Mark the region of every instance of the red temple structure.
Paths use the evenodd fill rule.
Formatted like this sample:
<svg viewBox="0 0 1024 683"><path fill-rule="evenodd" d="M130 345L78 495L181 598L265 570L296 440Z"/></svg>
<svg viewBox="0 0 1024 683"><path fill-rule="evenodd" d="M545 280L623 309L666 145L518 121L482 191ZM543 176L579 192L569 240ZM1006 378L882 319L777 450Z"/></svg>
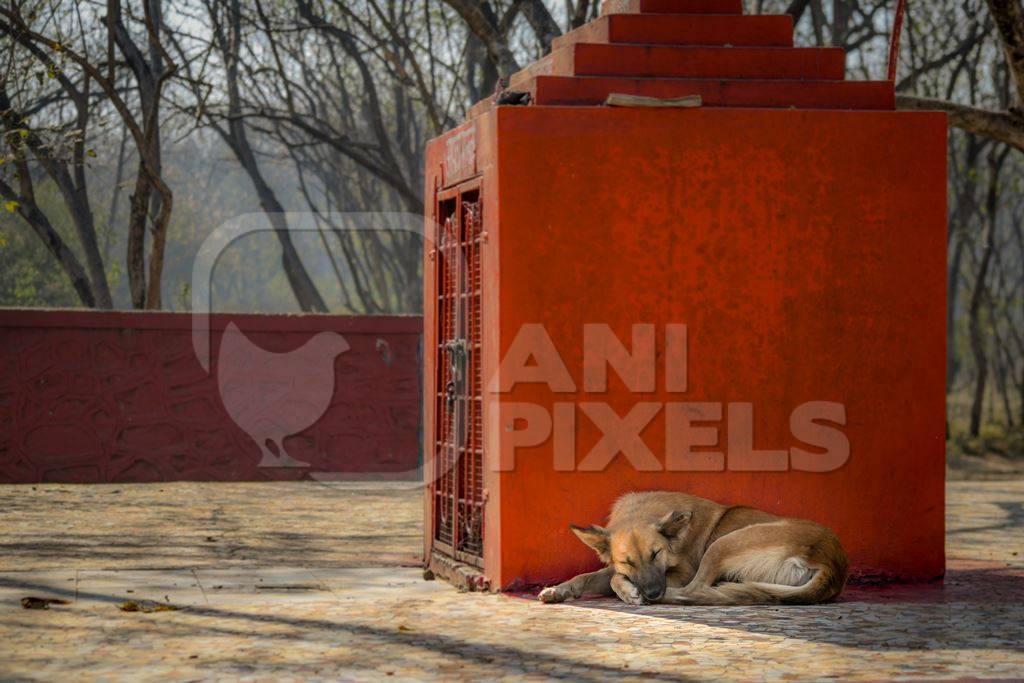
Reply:
<svg viewBox="0 0 1024 683"><path fill-rule="evenodd" d="M931 580L944 572L944 343L946 222L946 119L942 113L895 111L892 82L845 82L842 49L792 47L792 23L788 16L742 16L740 0L609 0L599 19L558 39L551 54L512 77L508 89L531 94L529 106L498 106L493 99L473 107L469 121L428 144L425 270L425 550L429 565L447 577L477 588L514 589L555 582L595 566L596 557L567 530L567 524L600 523L618 495L633 490L672 489L826 523L839 532L857 578ZM602 107L611 93L667 98L701 95L700 108Z"/></svg>

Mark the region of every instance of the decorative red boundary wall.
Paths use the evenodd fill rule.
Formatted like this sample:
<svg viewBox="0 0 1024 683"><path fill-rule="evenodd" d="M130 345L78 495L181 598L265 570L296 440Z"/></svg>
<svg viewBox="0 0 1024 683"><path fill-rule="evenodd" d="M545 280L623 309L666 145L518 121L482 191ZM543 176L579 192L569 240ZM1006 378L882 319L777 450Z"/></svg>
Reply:
<svg viewBox="0 0 1024 683"><path fill-rule="evenodd" d="M0 309L0 483L69 482L237 481L309 479L417 479L420 475L420 340L423 320L419 317L350 317L319 315L211 315L208 320L211 360L209 373L203 368L193 348L193 315L185 313ZM284 439L286 453L310 465L302 468L260 467L261 449L247 431L238 426L221 398L225 378L217 373L239 356L244 362L234 364L241 389L268 414L287 414L313 388L319 387L327 411L312 425ZM334 391L329 386L330 361L299 351L322 331L342 335L349 348L333 359ZM282 367L300 369L299 378L271 376ZM224 335L232 322L244 335ZM223 338L236 340L221 357Z"/></svg>

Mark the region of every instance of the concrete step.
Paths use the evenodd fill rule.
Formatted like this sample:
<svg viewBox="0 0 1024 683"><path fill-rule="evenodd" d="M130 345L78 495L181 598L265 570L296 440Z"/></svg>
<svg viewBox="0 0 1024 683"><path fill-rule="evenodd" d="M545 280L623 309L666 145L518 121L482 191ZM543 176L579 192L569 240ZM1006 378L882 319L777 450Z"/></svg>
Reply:
<svg viewBox="0 0 1024 683"><path fill-rule="evenodd" d="M637 78L657 78L800 79L842 80L845 75L845 54L841 48L692 47L579 43L556 50L511 77L511 88L516 89L525 81L536 76L621 76Z"/></svg>
<svg viewBox="0 0 1024 683"><path fill-rule="evenodd" d="M894 90L891 82L883 81L716 79L636 79L632 78L539 76L520 85L519 89L531 92L534 105L601 105L612 92L663 98L675 98L691 95L701 95L705 107L755 107L776 108L894 110Z"/></svg>
<svg viewBox="0 0 1024 683"><path fill-rule="evenodd" d="M743 14L742 0L605 0L601 8L601 15L621 14Z"/></svg>
<svg viewBox="0 0 1024 683"><path fill-rule="evenodd" d="M793 45L793 24L790 15L769 15L747 16L731 14L650 15L632 14L615 14L602 17L553 40L553 50L579 43L614 43L692 46L751 46L788 47Z"/></svg>

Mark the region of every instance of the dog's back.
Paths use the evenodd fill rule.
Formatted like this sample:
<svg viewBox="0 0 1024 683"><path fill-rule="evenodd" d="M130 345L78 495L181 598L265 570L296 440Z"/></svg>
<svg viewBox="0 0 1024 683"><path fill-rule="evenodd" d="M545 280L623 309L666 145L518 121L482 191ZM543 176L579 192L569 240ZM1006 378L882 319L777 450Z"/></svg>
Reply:
<svg viewBox="0 0 1024 683"><path fill-rule="evenodd" d="M694 517L717 518L728 508L713 501L684 493L668 491L627 492L619 497L613 505L608 522L609 529L631 525L656 522L669 513L679 511L693 512Z"/></svg>

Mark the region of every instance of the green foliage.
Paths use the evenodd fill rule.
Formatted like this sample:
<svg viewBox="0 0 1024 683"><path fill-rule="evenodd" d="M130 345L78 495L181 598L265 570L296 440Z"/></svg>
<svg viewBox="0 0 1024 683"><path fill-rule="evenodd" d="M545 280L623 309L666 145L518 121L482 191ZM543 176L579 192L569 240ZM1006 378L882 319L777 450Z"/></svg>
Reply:
<svg viewBox="0 0 1024 683"><path fill-rule="evenodd" d="M33 307L72 307L79 304L71 286L42 244L21 222L17 216L0 212L0 302L4 306Z"/></svg>

